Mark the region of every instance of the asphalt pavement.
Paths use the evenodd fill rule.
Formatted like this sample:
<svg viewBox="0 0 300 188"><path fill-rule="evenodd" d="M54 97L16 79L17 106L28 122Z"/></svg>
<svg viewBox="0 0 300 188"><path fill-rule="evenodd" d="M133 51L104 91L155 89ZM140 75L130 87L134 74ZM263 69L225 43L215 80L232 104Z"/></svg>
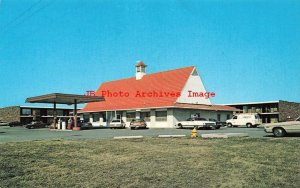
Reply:
<svg viewBox="0 0 300 188"><path fill-rule="evenodd" d="M31 141L38 140L54 140L63 139L67 140L80 139L109 139L114 137L123 136L135 136L154 137L158 137L158 135L183 135L190 136L191 132L191 129L174 129L170 128L166 129L160 129L156 128L144 129L132 130L128 129L98 129L75 131L68 131L70 130L62 131L61 130L55 131L51 131L47 128L35 129L27 129L23 127L16 127L0 126L0 143L15 142ZM273 138L272 134L266 134L262 128L236 128L222 127L217 130L198 130L198 135L204 134L215 133L246 133L249 137L254 138Z"/></svg>

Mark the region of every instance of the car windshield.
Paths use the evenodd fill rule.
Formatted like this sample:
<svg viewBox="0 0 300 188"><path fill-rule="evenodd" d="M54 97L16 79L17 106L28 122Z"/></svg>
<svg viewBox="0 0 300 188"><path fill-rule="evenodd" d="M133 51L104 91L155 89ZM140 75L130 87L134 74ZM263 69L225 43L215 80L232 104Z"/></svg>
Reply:
<svg viewBox="0 0 300 188"><path fill-rule="evenodd" d="M142 119L136 119L132 121L136 122L144 122L144 120Z"/></svg>
<svg viewBox="0 0 300 188"><path fill-rule="evenodd" d="M209 121L218 121L216 119L210 118Z"/></svg>
<svg viewBox="0 0 300 188"><path fill-rule="evenodd" d="M193 121L193 119L191 118L189 118L185 121Z"/></svg>
<svg viewBox="0 0 300 188"><path fill-rule="evenodd" d="M194 120L203 121L208 121L204 118L197 118Z"/></svg>

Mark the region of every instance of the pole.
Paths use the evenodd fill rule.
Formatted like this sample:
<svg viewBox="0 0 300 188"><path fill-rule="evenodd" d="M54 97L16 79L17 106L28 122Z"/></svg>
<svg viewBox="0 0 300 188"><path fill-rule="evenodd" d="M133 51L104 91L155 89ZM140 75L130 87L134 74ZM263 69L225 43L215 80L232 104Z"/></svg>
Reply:
<svg viewBox="0 0 300 188"><path fill-rule="evenodd" d="M56 117L57 119L56 114L56 102L52 103L54 104L53 109L53 129L56 129L56 121L57 123L56 119L57 121Z"/></svg>
<svg viewBox="0 0 300 188"><path fill-rule="evenodd" d="M77 127L77 99L74 99L74 113L73 111L74 115L74 125L73 130L80 130L80 127Z"/></svg>

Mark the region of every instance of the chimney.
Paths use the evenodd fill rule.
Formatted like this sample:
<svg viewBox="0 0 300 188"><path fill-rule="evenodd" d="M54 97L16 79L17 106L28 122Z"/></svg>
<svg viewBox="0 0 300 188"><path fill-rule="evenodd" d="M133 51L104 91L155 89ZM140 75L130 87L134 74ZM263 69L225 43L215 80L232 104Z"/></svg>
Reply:
<svg viewBox="0 0 300 188"><path fill-rule="evenodd" d="M136 80L141 80L144 75L146 75L146 73L145 69L147 65L142 62L144 61L137 61L136 68Z"/></svg>

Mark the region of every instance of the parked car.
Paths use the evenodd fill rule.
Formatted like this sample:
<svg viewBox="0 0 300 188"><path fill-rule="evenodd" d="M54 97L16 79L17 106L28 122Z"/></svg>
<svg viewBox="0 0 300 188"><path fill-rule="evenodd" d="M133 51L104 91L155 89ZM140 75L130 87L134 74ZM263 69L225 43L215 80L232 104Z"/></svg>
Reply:
<svg viewBox="0 0 300 188"><path fill-rule="evenodd" d="M147 128L147 125L145 121L143 120L145 119L133 119L130 123L130 128L133 129L143 128Z"/></svg>
<svg viewBox="0 0 300 188"><path fill-rule="evenodd" d="M208 121L207 119L203 118L189 118L185 121L181 121L176 124L177 128L193 128L195 127L196 129L205 128L211 128L209 129L216 127L216 123L212 121Z"/></svg>
<svg viewBox="0 0 300 188"><path fill-rule="evenodd" d="M292 121L283 122L273 123L264 124L264 129L266 133L272 133L277 137L282 137L288 134L293 133L300 133L300 115L296 120Z"/></svg>
<svg viewBox="0 0 300 188"><path fill-rule="evenodd" d="M215 126L212 127L215 129L220 129L220 128L223 124L224 123L213 118L209 118L209 121L215 122Z"/></svg>
<svg viewBox="0 0 300 188"><path fill-rule="evenodd" d="M0 126L8 126L9 123L4 121L0 121Z"/></svg>
<svg viewBox="0 0 300 188"><path fill-rule="evenodd" d="M21 122L17 121L12 121L14 122L10 122L8 125L11 127L20 126L22 126Z"/></svg>
<svg viewBox="0 0 300 188"><path fill-rule="evenodd" d="M89 129L93 129L92 123L88 122L83 122L85 121L81 120L77 123L77 126L81 128L83 130Z"/></svg>
<svg viewBox="0 0 300 188"><path fill-rule="evenodd" d="M109 125L109 126L111 129L116 128L125 128L125 122L123 120L119 119L115 119L111 121Z"/></svg>
<svg viewBox="0 0 300 188"><path fill-rule="evenodd" d="M232 127L245 126L249 128L253 127L257 127L261 122L259 117L258 114L236 114L238 115L234 115L231 119L226 120L226 123L228 127Z"/></svg>
<svg viewBox="0 0 300 188"><path fill-rule="evenodd" d="M31 129L38 128L45 128L49 126L45 123L38 121L34 122L32 122L28 124L25 125L25 128Z"/></svg>

